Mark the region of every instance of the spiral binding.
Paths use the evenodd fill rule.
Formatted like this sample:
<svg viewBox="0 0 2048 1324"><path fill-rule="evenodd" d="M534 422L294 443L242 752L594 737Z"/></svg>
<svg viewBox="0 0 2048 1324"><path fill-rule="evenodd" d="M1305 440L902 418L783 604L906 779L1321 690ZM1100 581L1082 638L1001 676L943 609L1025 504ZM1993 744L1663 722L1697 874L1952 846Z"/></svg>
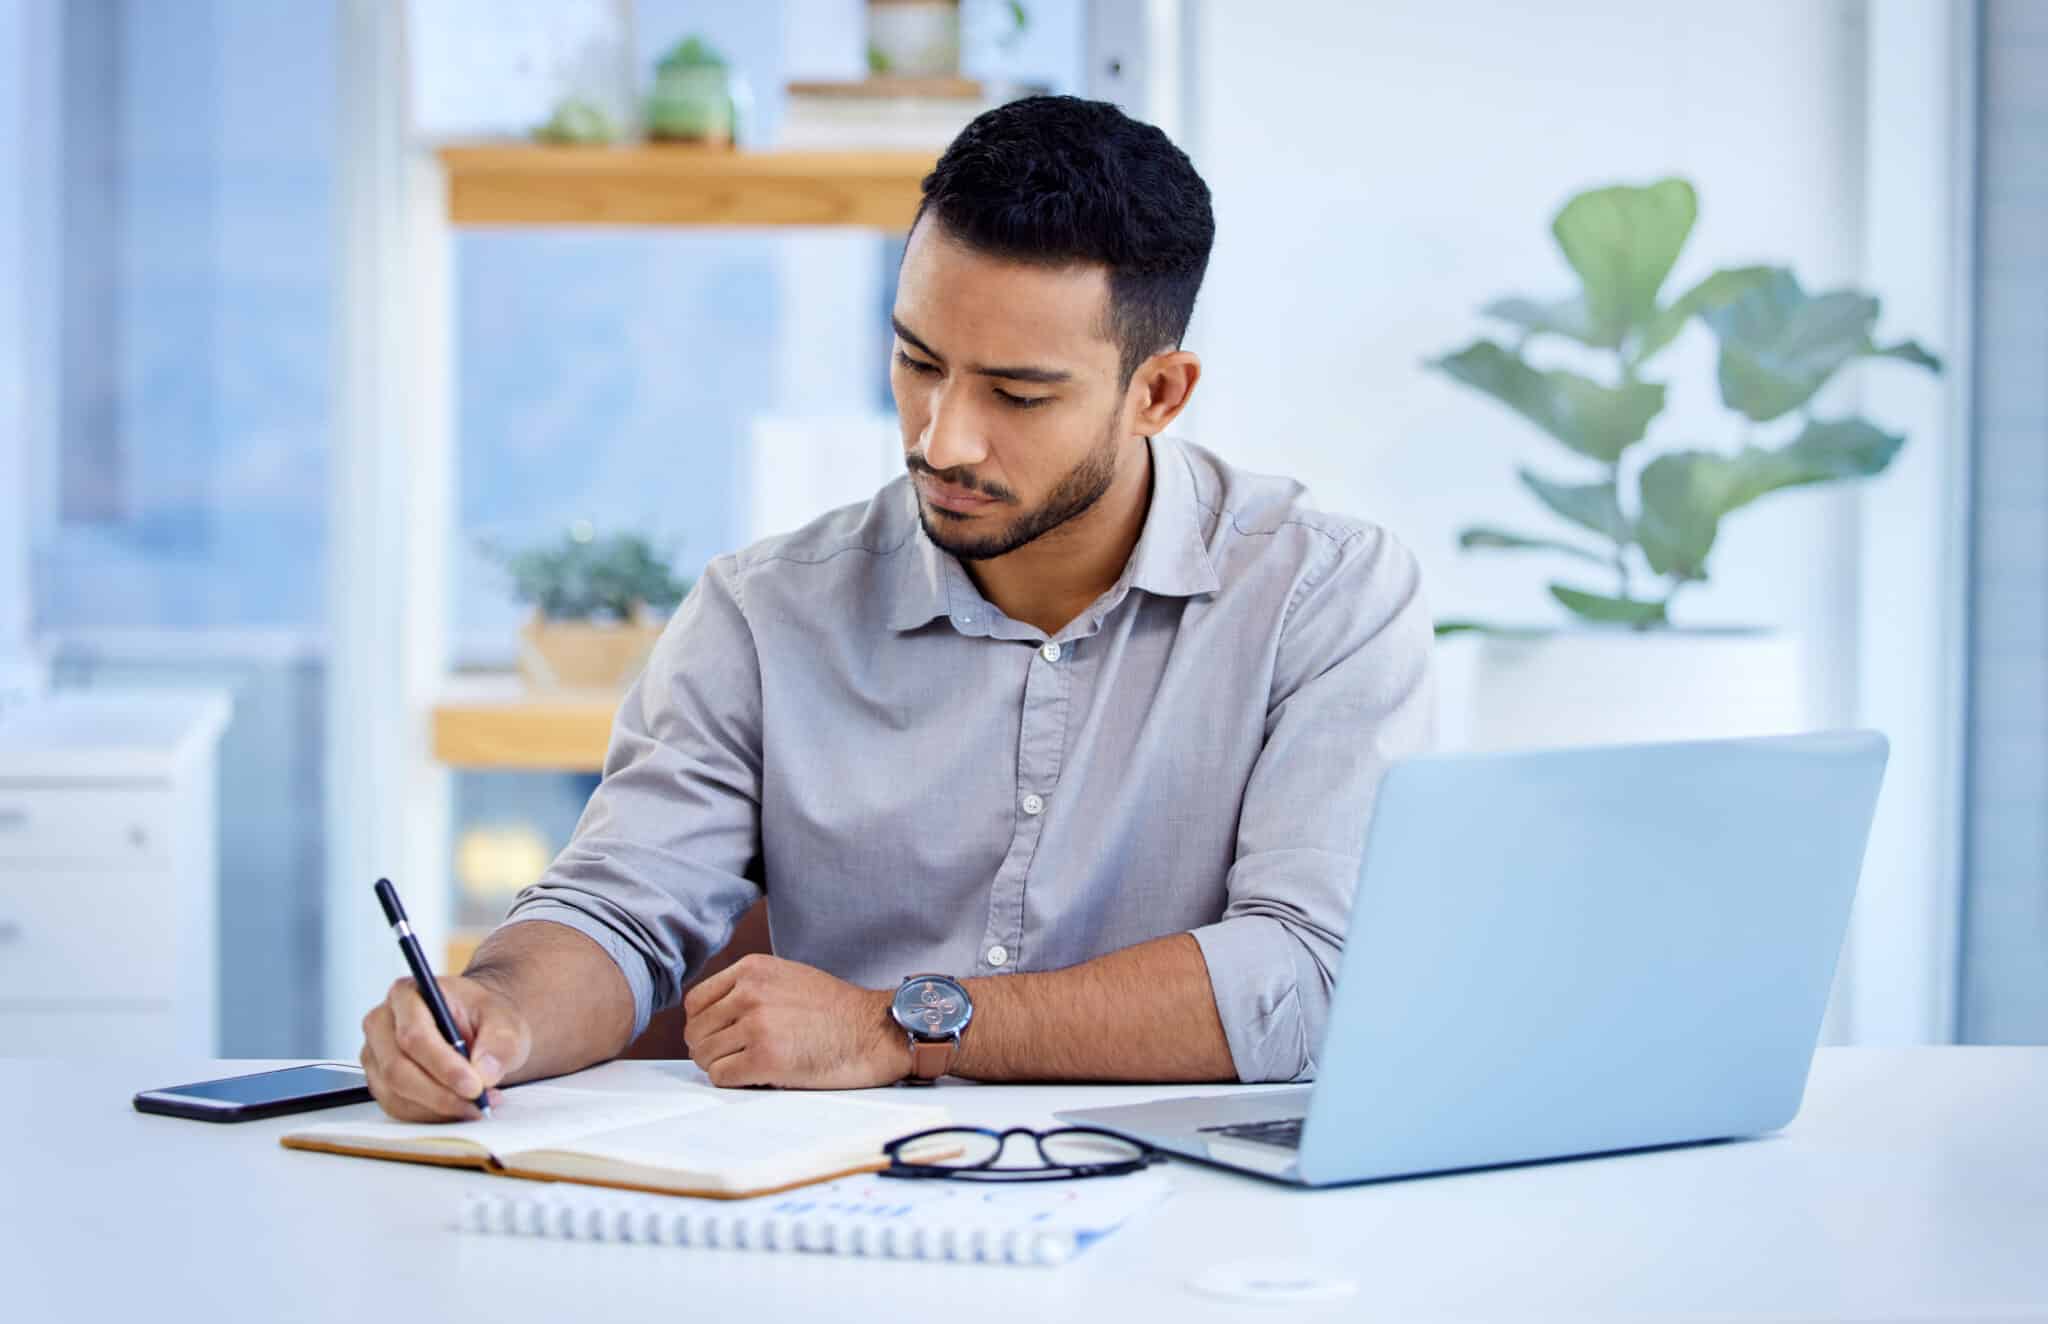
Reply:
<svg viewBox="0 0 2048 1324"><path fill-rule="evenodd" d="M1081 1247L1074 1234L1037 1229L888 1221L845 1217L784 1215L720 1206L714 1202L661 1204L605 1200L548 1192L532 1195L466 1195L458 1224L465 1233L687 1248L821 1254L873 1258L1055 1266L1072 1258Z"/></svg>

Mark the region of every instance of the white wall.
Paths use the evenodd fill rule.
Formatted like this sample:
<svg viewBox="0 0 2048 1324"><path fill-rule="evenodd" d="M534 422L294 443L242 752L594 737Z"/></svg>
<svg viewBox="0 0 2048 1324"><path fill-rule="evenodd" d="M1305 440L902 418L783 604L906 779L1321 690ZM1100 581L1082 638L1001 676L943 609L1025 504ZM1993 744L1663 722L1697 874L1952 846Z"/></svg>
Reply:
<svg viewBox="0 0 2048 1324"><path fill-rule="evenodd" d="M1790 264L1809 288L1866 283L1867 243L1897 249L1891 228L1866 226L1866 162L1885 121L1866 104L1869 11L1856 0L1589 1L1541 6L1514 0L1376 0L1372 3L1202 0L1191 5L1190 148L1216 196L1219 241L1190 342L1208 368L1185 431L1243 466L1299 476L1327 507L1380 520L1415 548L1437 615L1541 622L1561 619L1542 586L1570 563L1457 552L1457 530L1481 522L1552 533L1557 527L1513 479L1517 462L1563 477L1595 476L1506 410L1423 369L1421 361L1501 329L1476 314L1498 294L1566 295L1575 285L1547 230L1558 205L1582 187L1684 174L1700 189L1701 219L1671 281L1674 293L1715 267L1762 260ZM1864 619L1884 601L1861 581L1868 536L1858 503L1889 510L1874 486L1866 496L1844 491L1782 494L1730 519L1710 567L1714 583L1680 596L1673 614L1686 624L1759 623L1802 632L1811 647L1808 711L1823 725L1918 711L1919 689L1877 709L1859 697L1860 654L1900 644ZM1926 897L1886 903L1882 969L1859 975L1868 987L1905 990L1874 1003L1858 1038L1929 1038ZM1657 366L1673 393L1650 444L1729 446L1738 434L1715 393L1711 336L1697 325ZM1914 858L1913 878L1876 881L1915 889L1941 847L1938 819L1891 795L1879 839ZM1878 422L1908 430L1923 459L1961 443L1925 403L1891 418L1882 391L1868 398ZM1940 347L1948 329L1923 300L1898 300L1910 324L1885 319L1880 334L1910 333ZM1885 536L1930 541L1942 501L1909 501L1921 514ZM1828 411L1858 407L1854 374L1821 402Z"/></svg>

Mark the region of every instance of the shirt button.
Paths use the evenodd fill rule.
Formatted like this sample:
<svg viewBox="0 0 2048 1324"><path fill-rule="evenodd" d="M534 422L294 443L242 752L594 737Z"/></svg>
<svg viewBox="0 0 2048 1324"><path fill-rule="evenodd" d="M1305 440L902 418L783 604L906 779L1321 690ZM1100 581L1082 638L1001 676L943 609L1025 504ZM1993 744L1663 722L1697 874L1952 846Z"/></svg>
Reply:
<svg viewBox="0 0 2048 1324"><path fill-rule="evenodd" d="M1008 956L1006 948L1001 945L994 945L988 950L986 958L989 965L997 967L1003 966L1007 962Z"/></svg>
<svg viewBox="0 0 2048 1324"><path fill-rule="evenodd" d="M1056 642L1046 642L1039 651L1042 657L1048 662L1058 662L1062 654L1062 646Z"/></svg>
<svg viewBox="0 0 2048 1324"><path fill-rule="evenodd" d="M1040 814L1044 807L1044 800L1034 793L1025 795L1020 803L1025 814L1034 816Z"/></svg>

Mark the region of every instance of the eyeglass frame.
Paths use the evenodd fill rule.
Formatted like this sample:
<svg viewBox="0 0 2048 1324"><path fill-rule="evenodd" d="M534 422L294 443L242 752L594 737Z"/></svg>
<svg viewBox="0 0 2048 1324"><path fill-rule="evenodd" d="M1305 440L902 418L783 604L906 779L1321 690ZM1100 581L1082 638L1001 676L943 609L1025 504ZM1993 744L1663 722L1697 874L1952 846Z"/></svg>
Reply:
<svg viewBox="0 0 2048 1324"><path fill-rule="evenodd" d="M991 1182L1008 1181L1045 1181L1114 1176L1139 1171L1165 1159L1164 1153L1128 1136L1089 1126L1066 1126L1042 1130L1020 1125L998 1130L981 1126L947 1125L906 1135L887 1142L882 1148L889 1165L875 1175L901 1179L944 1179ZM902 1148L919 1141L958 1132L993 1138L996 1146L989 1158L978 1164L909 1163L898 1157ZM1054 1164L1044 1149L1045 1139L1063 1135L1092 1135L1130 1145L1138 1151L1133 1158L1100 1163ZM1020 1135L1031 1137L1043 1163L1041 1168L997 1168L992 1166L1003 1154L1011 1137Z"/></svg>

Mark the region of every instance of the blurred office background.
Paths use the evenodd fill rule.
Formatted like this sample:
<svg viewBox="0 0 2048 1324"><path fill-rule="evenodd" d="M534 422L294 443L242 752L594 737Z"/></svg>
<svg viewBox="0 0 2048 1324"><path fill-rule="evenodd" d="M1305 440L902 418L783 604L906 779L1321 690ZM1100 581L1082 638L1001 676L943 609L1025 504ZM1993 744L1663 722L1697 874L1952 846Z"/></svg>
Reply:
<svg viewBox="0 0 2048 1324"><path fill-rule="evenodd" d="M397 971L366 890L378 872L395 876L442 952L459 949L566 840L595 777L575 760L492 747L491 712L533 701L512 675L529 609L486 550L617 531L648 533L687 580L711 558L871 488L892 474L885 321L900 238L885 226L458 224L440 145L523 136L572 90L619 95L630 122L664 55L696 35L725 58L742 154L786 147L792 83L862 80L871 36L862 0L0 0L0 697L0 742L58 695L225 695L212 839L214 1049L225 1056L353 1055L357 1017ZM1812 293L1851 287L1881 298L1880 341L1915 340L1941 358L1939 375L1893 361L1854 364L1817 397L1824 416L1860 415L1906 443L1878 477L1780 493L1727 521L1707 581L1682 596L1684 625L1757 628L1798 645L1791 699L1803 725L1881 727L1894 753L1828 1035L1849 1042L2048 1042L2048 9L2030 0L1597 0L1539 7L1499 0L1035 0L961 5L959 73L983 86L1103 95L1169 130L1214 190L1219 241L1189 339L1207 374L1179 432L1244 467L1301 477L1326 507L1385 523L1417 552L1439 617L1569 627L1539 557L1460 551L1461 529L1536 523L1515 467L1562 470L1554 442L1428 364L1498 326L1478 311L1500 295L1562 296L1573 279L1547 227L1581 190L1683 176L1700 210L1665 299L1721 266L1787 265ZM6 974L49 963L27 889L61 886L77 872L6 844L7 767L0 764L0 1019L96 1006L36 1005ZM1672 393L1649 441L1730 451L1750 439L1716 397L1716 337L1693 323L1656 365ZM1446 730L1457 742L1486 682L1482 639L1458 635L1444 649ZM436 722L471 697L468 753Z"/></svg>

